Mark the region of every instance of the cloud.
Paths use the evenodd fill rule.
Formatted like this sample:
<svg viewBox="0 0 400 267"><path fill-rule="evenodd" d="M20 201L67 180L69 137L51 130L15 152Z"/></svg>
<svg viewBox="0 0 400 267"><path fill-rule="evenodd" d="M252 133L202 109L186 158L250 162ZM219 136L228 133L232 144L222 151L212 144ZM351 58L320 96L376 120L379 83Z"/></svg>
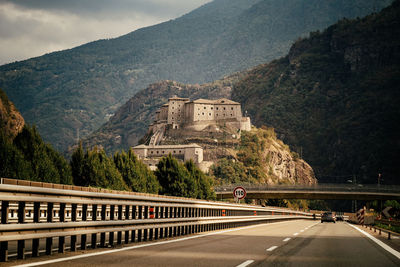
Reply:
<svg viewBox="0 0 400 267"><path fill-rule="evenodd" d="M71 48L94 40L117 37L143 27L156 24L182 15L211 0L196 0L192 1L180 0L95 0L70 0L66 1L60 0L37 0L33 1L25 0L0 0L0 65L14 61L42 55L49 52Z"/></svg>

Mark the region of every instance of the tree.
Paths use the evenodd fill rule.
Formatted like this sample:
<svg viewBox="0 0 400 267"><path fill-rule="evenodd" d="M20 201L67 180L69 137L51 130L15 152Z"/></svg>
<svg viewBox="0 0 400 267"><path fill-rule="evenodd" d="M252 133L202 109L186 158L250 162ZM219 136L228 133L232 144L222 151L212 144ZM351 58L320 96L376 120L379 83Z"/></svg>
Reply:
<svg viewBox="0 0 400 267"><path fill-rule="evenodd" d="M25 179L46 182L55 183L72 184L72 176L70 167L66 160L48 144L44 143L37 130L36 127L30 127L26 124L22 131L17 135L13 141L13 145L20 151L25 161L29 162L32 170L29 177L25 177ZM24 177L16 177L14 178L24 179Z"/></svg>
<svg viewBox="0 0 400 267"><path fill-rule="evenodd" d="M185 162L185 166L188 171L191 178L195 181L197 190L197 194L196 198L201 199L214 199L216 198L215 193L212 188L213 182L212 178L211 178L200 170L193 162L192 160Z"/></svg>
<svg viewBox="0 0 400 267"><path fill-rule="evenodd" d="M188 197L193 198L197 197L197 192L196 183L193 178L183 164L178 162L179 161L170 154L166 157L163 157L159 162L155 174L161 186L160 190L160 194L176 196Z"/></svg>
<svg viewBox="0 0 400 267"><path fill-rule="evenodd" d="M114 164L121 174L123 179L129 188L133 191L138 192L142 192L153 193L157 194L160 188L159 182L156 177L153 173L144 163L140 161L134 153L131 148L127 154L123 151L120 153L118 152L114 154Z"/></svg>
<svg viewBox="0 0 400 267"><path fill-rule="evenodd" d="M82 186L89 186L105 188L117 190L128 190L128 187L124 181L121 174L116 167L112 158L108 157L103 149L98 149L96 146L94 149L83 154L83 150L80 145L74 152L70 164L72 169L74 184Z"/></svg>

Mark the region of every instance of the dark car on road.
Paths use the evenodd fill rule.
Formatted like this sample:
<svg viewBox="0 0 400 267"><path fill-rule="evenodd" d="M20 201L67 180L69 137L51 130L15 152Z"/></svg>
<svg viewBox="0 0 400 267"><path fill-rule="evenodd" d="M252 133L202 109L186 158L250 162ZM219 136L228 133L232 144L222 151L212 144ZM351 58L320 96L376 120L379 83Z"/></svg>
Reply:
<svg viewBox="0 0 400 267"><path fill-rule="evenodd" d="M323 221L328 222L334 222L335 224L335 218L332 212L326 212L322 214L321 219L321 223L325 222Z"/></svg>

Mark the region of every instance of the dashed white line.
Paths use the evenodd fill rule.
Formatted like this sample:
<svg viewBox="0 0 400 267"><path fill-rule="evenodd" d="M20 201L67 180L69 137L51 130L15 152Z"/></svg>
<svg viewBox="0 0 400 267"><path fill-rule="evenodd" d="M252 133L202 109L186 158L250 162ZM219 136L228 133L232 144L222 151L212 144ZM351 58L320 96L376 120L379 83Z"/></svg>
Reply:
<svg viewBox="0 0 400 267"><path fill-rule="evenodd" d="M149 243L140 245L125 247L118 249L109 250L91 253L72 256L51 260L47 260L39 262L30 263L13 266L15 267L27 267L43 265L48 264L53 264L59 262L67 261L72 260L89 257L102 255L114 253L145 247L155 246L172 243L193 239L214 235L231 232L263 226L263 223L258 225L254 225L231 229L208 233L191 236L178 239L168 240L153 243ZM283 221L281 222L271 223L268 225L274 225L287 223L287 221Z"/></svg>
<svg viewBox="0 0 400 267"><path fill-rule="evenodd" d="M255 261L253 260L248 260L244 262L239 265L235 266L238 267L245 267L249 265Z"/></svg>
<svg viewBox="0 0 400 267"><path fill-rule="evenodd" d="M392 254L399 259L400 259L400 252L397 251L392 248L381 241L374 237L368 233L360 229L359 228L348 223L347 224L360 232L369 238L380 246L387 251Z"/></svg>
<svg viewBox="0 0 400 267"><path fill-rule="evenodd" d="M290 240L292 238L286 238L282 241L285 242L286 242Z"/></svg>
<svg viewBox="0 0 400 267"><path fill-rule="evenodd" d="M304 232L304 230L300 230L300 232Z"/></svg>
<svg viewBox="0 0 400 267"><path fill-rule="evenodd" d="M300 233L295 233L292 235L296 236Z"/></svg>
<svg viewBox="0 0 400 267"><path fill-rule="evenodd" d="M265 251L269 251L270 252L276 249L277 248L279 247L277 246L273 246L269 248Z"/></svg>

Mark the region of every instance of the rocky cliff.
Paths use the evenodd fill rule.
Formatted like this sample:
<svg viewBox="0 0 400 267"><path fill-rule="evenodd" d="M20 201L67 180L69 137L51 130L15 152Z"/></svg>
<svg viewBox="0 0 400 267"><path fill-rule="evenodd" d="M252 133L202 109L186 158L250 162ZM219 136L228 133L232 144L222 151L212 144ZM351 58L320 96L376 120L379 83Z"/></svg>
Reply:
<svg viewBox="0 0 400 267"><path fill-rule="evenodd" d="M0 127L1 131L8 139L12 140L23 128L25 123L24 119L15 107L13 103L9 100L6 94L0 89Z"/></svg>

